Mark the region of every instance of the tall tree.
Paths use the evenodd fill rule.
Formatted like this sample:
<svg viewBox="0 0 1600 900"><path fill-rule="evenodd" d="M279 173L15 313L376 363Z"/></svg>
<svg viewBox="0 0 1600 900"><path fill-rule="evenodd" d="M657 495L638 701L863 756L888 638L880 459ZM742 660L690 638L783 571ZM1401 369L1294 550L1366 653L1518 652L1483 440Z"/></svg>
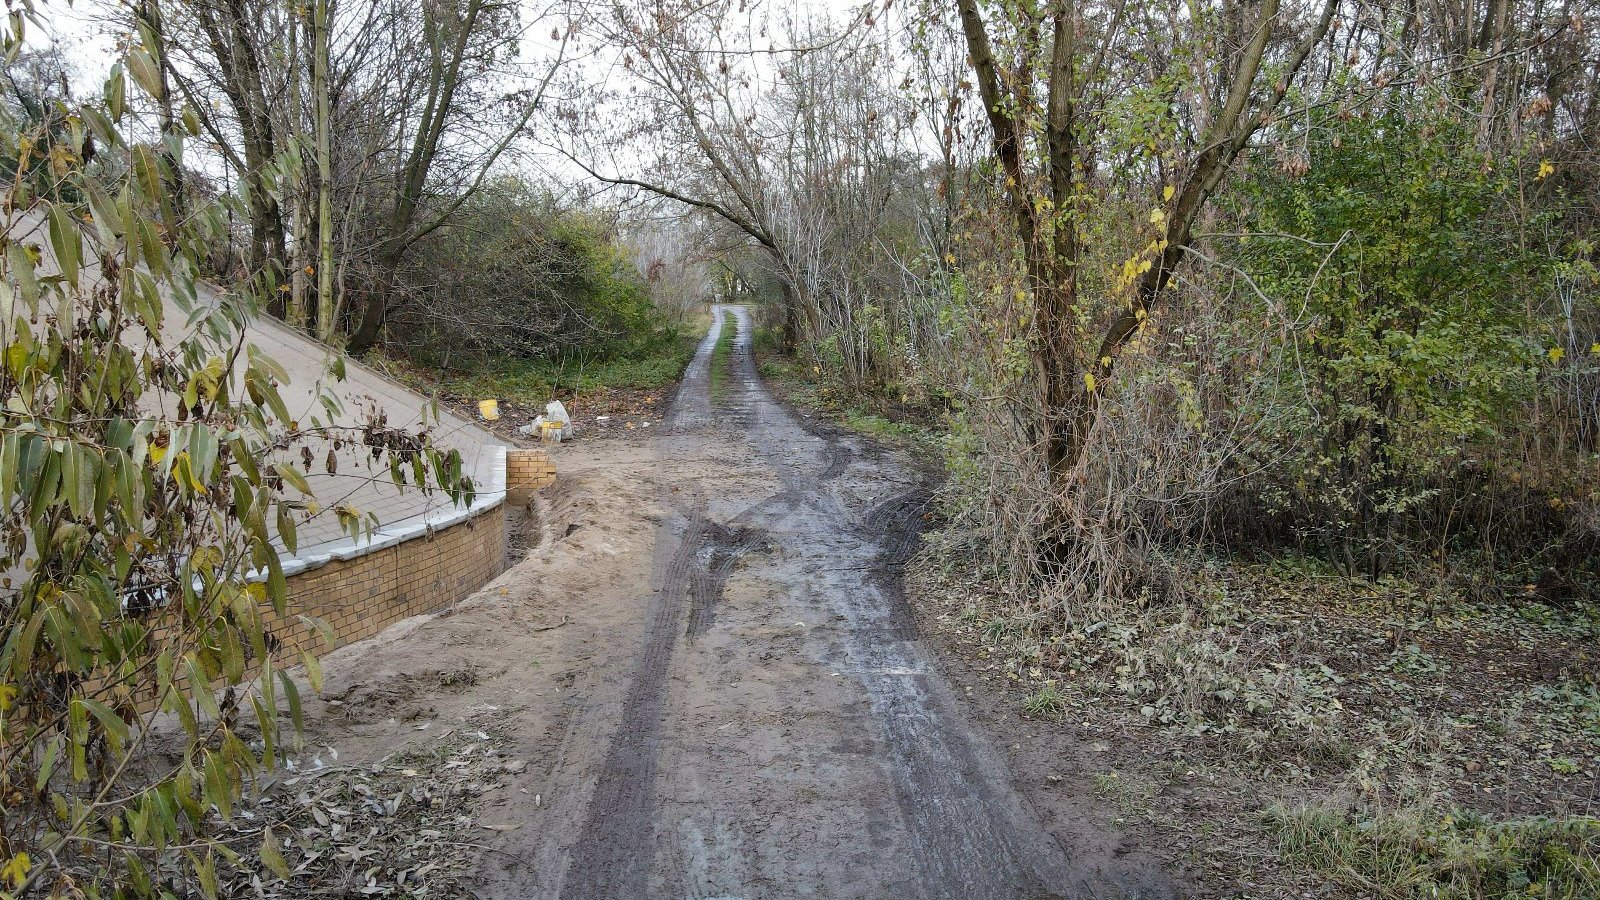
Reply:
<svg viewBox="0 0 1600 900"><path fill-rule="evenodd" d="M283 147L272 111L280 101L267 77L270 66L267 37L277 31L270 26L265 4L244 0L198 0L185 6L193 13L219 77L219 86L228 99L238 128L238 143L226 139L214 123L211 134L241 177L250 211L250 245L247 265L252 277L269 271L269 266L281 268L285 255L286 231L276 192L271 186L271 169ZM202 110L205 104L196 102L193 106Z"/></svg>
<svg viewBox="0 0 1600 900"><path fill-rule="evenodd" d="M509 0L453 0L418 4L410 0L379 0L353 4L322 0L120 0L159 9L175 53L171 71L228 167L237 173L251 212L247 269L253 274L293 271L286 286L272 292L270 309L278 315L301 309L308 289L318 292L316 333L330 340L353 321L350 349L362 351L377 340L396 287L395 274L415 242L442 225L478 189L519 135L560 63L571 32L570 0L551 0L546 8L525 11ZM531 66L520 57L525 26L547 27L556 22L549 59ZM315 272L315 285L307 286L306 271Z"/></svg>
<svg viewBox="0 0 1600 900"><path fill-rule="evenodd" d="M332 166L329 59L330 31L328 0L316 0L312 31L314 43L313 90L315 105L318 184L318 234L319 262L317 269L317 336L325 341L332 340L336 326L333 268L334 236L332 213L333 176Z"/></svg>
<svg viewBox="0 0 1600 900"><path fill-rule="evenodd" d="M423 3L418 11L422 42L421 107L401 120L405 130L393 135L405 148L395 170L394 189L375 242L374 267L358 324L348 345L351 352L361 353L377 342L395 289L395 273L414 244L441 226L478 191L502 155L522 133L562 61L571 30L571 20L558 18L552 9L537 17L542 21L559 21L552 35L558 45L552 63L535 83L504 95L498 101L469 108L462 98L487 91L500 76L495 62L513 46L517 37L517 11L514 5L490 0L465 0L460 4ZM451 167L454 183L436 199L427 194L451 139L459 139L469 125L482 139L465 160L457 158Z"/></svg>
<svg viewBox="0 0 1600 900"><path fill-rule="evenodd" d="M1281 10L1279 0L1194 6L1186 24L1198 31L1216 21L1244 23L1243 40L1234 46L1211 35L1209 45L1221 50L1198 77L1195 140L1184 148L1173 173L1178 183L1164 188L1151 219L1164 230L1148 257L1137 264L1128 297L1099 328L1099 341L1084 341L1085 301L1078 288L1085 247L1082 192L1093 168L1101 120L1094 105L1108 93L1112 54L1130 12L1125 3L1092 6L1069 0L981 8L977 0L956 0L972 68L991 131L992 145L1026 268L1025 284L1033 299L1032 350L1041 397L1040 441L1050 472L1064 483L1081 456L1100 396L1096 387L1106 383L1115 360L1147 319L1189 248L1195 221L1241 151L1279 105L1308 56L1329 31L1338 0L1318 0L1318 8L1298 15ZM991 29L999 26L1012 67L1003 70ZM1173 47L1207 36L1175 33Z"/></svg>

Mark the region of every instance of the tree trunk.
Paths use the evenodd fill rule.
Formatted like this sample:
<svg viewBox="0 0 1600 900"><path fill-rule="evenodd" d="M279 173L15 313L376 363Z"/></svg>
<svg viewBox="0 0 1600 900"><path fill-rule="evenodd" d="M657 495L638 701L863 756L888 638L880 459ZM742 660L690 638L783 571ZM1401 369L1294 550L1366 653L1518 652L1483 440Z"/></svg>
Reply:
<svg viewBox="0 0 1600 900"><path fill-rule="evenodd" d="M332 167L330 133L328 0L316 0L313 27L315 47L315 61L313 71L313 91L315 96L318 181L318 236L320 259L317 268L318 291L317 320L318 338L331 343L336 325L333 274L333 228L331 208L332 182Z"/></svg>
<svg viewBox="0 0 1600 900"><path fill-rule="evenodd" d="M1041 409L1036 431L1052 478L1062 478L1075 463L1085 440L1088 383L1081 379L1074 329L1077 294L1077 224L1071 198L1076 149L1072 74L1076 49L1075 8L1069 3L1053 4L1054 32L1049 74L1046 132L1048 170L1046 177L1052 200L1052 219L1041 222L1024 166L1025 130L1012 113L977 0L957 0L970 58L993 134L994 150L1008 183L1007 194L1025 262L1026 286L1033 300L1032 351Z"/></svg>
<svg viewBox="0 0 1600 900"><path fill-rule="evenodd" d="M365 352L376 344L384 325L388 302L396 280L399 261L398 256L386 255L378 261L377 270L368 288L359 325L346 346L349 353L357 355Z"/></svg>
<svg viewBox="0 0 1600 900"><path fill-rule="evenodd" d="M801 310L792 288L787 281L781 281L782 285L784 302L783 331L783 345L786 352L792 353L799 347L800 341L801 325L800 320Z"/></svg>
<svg viewBox="0 0 1600 900"><path fill-rule="evenodd" d="M226 0L215 7L201 3L195 6L198 21L210 44L223 76L223 87L237 115L244 151L242 180L250 206L251 231L249 277L258 277L284 259L286 243L282 214L277 202L266 189L262 173L277 155L276 139L264 91L259 61L252 41L258 38L256 23L249 18L243 0ZM217 19L219 12L225 17L225 22Z"/></svg>
<svg viewBox="0 0 1600 900"><path fill-rule="evenodd" d="M1480 149L1489 150L1497 119L1497 84L1501 67L1500 56L1505 48L1510 0L1491 0L1479 41L1479 50L1488 53L1489 57L1483 82L1480 119L1477 139Z"/></svg>
<svg viewBox="0 0 1600 900"><path fill-rule="evenodd" d="M289 261L290 271L289 299L286 320L298 329L307 330L309 314L307 303L308 280L306 270L310 262L308 247L309 220L308 209L309 180L307 176L301 137L304 133L301 103L303 70L301 65L300 22L298 16L291 16L288 25L289 59L287 130L298 151L300 165L291 210L291 231L293 238L293 252Z"/></svg>

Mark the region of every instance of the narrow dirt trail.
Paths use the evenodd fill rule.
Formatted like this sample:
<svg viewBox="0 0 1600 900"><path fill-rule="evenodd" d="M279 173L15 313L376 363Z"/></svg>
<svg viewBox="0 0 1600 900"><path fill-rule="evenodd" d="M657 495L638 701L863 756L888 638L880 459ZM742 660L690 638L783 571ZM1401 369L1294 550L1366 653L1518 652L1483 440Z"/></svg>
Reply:
<svg viewBox="0 0 1600 900"><path fill-rule="evenodd" d="M930 897L934 898L1154 896L1145 886L1107 875L1105 862L1072 858L1012 788L1003 761L969 725L921 641L899 591L898 572L916 540L925 492L887 459L851 439L809 432L769 395L754 370L747 309L728 306L702 344L654 448L660 511L647 587L638 585L640 615L611 634L621 664L606 677L592 677L571 708L539 793L552 799L532 827L511 831L485 860L481 893L499 897ZM710 359L722 327L738 328L726 391L711 397Z"/></svg>

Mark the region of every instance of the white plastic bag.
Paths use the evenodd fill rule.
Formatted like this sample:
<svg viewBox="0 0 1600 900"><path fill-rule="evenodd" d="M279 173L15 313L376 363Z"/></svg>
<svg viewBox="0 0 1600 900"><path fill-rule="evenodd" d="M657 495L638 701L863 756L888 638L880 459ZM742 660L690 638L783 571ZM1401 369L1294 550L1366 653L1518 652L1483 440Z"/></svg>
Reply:
<svg viewBox="0 0 1600 900"><path fill-rule="evenodd" d="M570 439L573 435L573 425L565 407L559 400L553 400L547 404L545 414L542 418L546 421L557 424L560 428L558 439L563 440Z"/></svg>

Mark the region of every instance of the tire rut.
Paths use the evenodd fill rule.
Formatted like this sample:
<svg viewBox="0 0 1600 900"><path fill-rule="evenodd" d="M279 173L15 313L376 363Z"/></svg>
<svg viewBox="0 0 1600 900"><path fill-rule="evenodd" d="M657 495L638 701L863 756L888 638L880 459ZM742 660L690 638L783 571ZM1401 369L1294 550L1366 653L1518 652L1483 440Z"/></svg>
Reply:
<svg viewBox="0 0 1600 900"><path fill-rule="evenodd" d="M926 525L925 516L933 501L932 492L922 489L916 489L887 500L869 512L860 529L863 539L878 542L878 551L868 571L870 581L877 587L889 605L890 637L902 640L915 640L920 636L914 613L909 607L904 588L904 568L916 551Z"/></svg>
<svg viewBox="0 0 1600 900"><path fill-rule="evenodd" d="M690 576L690 590L691 602L685 634L691 639L704 634L714 623L718 603L734 566L748 553L765 544L766 532L753 528L728 528L708 521L703 523L707 537L697 554L697 566Z"/></svg>
<svg viewBox="0 0 1600 900"><path fill-rule="evenodd" d="M932 496L851 440L790 416L767 394L750 356L750 317L743 307L719 308L655 445L662 461L688 457L768 480L703 476L687 502L662 495L671 512L658 529L644 629L626 677L614 728L594 768L571 773L574 782L593 785L580 829L550 835L547 844L566 861L544 895L591 898L666 896L909 896L943 898L1025 898L1142 896L1085 876L1009 782L1005 760L973 730L921 641L904 592L903 569L918 544ZM771 600L724 609L724 595L736 566L767 550L751 575L776 589ZM723 327L737 327L728 397L713 405L708 391L710 351ZM785 791L792 808L766 808L770 791ZM775 621L777 609L803 614L805 622ZM718 659L744 662L712 678ZM737 515L716 517L732 500L743 507ZM759 700L768 704L743 717L741 707ZM869 836L877 855L858 855ZM765 681L759 670L779 666Z"/></svg>
<svg viewBox="0 0 1600 900"><path fill-rule="evenodd" d="M703 514L687 521L675 548L658 567L657 585L651 596L645 631L628 683L617 728L603 761L590 802L590 815L570 852L565 884L581 886L582 896L597 898L631 898L645 895L647 857L637 850L652 844L654 787L669 684L667 676L684 609L690 594L693 568L708 531Z"/></svg>
<svg viewBox="0 0 1600 900"><path fill-rule="evenodd" d="M663 499L678 515L661 521L652 568L652 587L643 631L627 680L616 726L599 767L583 825L565 853L566 862L560 882L562 895L589 898L632 898L646 895L649 856L641 851L653 844L655 785L669 690L668 675L683 619L694 592L699 557L716 535L703 498L696 498L687 509L677 506L668 492ZM662 435L657 438L659 455L667 456L666 442L690 439L710 425L709 372L711 353L725 324L720 310L679 385Z"/></svg>

